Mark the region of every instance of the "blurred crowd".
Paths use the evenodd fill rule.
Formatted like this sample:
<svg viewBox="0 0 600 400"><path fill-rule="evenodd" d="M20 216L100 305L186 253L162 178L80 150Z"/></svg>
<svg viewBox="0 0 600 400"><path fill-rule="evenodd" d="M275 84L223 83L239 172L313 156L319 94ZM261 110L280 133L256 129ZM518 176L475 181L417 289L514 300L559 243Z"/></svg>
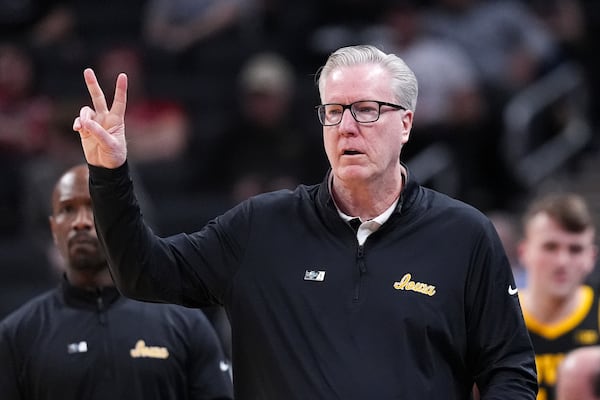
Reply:
<svg viewBox="0 0 600 400"><path fill-rule="evenodd" d="M82 0L40 0L23 2L0 0L0 253L4 271L0 293L0 316L56 282L61 261L52 248L48 224L50 187L62 171L83 160L79 139L70 126L81 105L89 102L82 75L84 67L94 67L104 89L110 91L119 72L128 72L130 83L126 124L130 163L146 216L159 234L194 230L232 205L259 192L320 182L328 168L314 107L319 101L314 80L318 68L332 50L344 45L369 43L400 55L414 71L421 85L412 136L403 153L408 164L426 154L442 154L447 161L436 173L414 167L415 176L424 183L489 212L516 212L530 189L515 172L504 146L508 104L561 66L573 66L581 75L584 101L573 104L560 96L535 120L524 147L533 147L561 132L572 114L582 115L595 133L600 122L598 82L600 5L592 0L374 0L367 2L355 0L139 0L90 2ZM596 134L582 150L563 162L562 168L576 168L578 158L599 148Z"/></svg>

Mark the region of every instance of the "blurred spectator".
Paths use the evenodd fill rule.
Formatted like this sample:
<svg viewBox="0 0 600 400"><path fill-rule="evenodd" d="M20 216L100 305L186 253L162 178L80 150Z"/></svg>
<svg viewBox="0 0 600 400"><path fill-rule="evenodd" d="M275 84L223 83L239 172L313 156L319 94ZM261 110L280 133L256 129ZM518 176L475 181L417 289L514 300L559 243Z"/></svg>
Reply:
<svg viewBox="0 0 600 400"><path fill-rule="evenodd" d="M77 31L78 20L74 0L27 0L20 1L10 0L0 0L0 36L6 41L11 41L21 47L26 47L31 50L31 55L40 66L38 70L38 85L44 90L55 83L50 75L55 71L59 71L69 65L75 64L81 59L83 47ZM61 93L65 92L65 83L64 80L61 84ZM78 65L78 71L82 68Z"/></svg>
<svg viewBox="0 0 600 400"><path fill-rule="evenodd" d="M22 156L29 156L40 152L44 146L51 114L50 99L37 92L36 83L37 73L34 60L25 48L11 43L2 43L0 47L0 149L4 152L16 153Z"/></svg>
<svg viewBox="0 0 600 400"><path fill-rule="evenodd" d="M7 234L11 235L19 231L22 216L23 196L23 169L28 160L42 152L45 147L52 113L51 100L37 91L36 83L37 75L36 66L30 53L22 46L7 42L0 44L0 170L2 174L2 186L0 190L0 236Z"/></svg>
<svg viewBox="0 0 600 400"><path fill-rule="evenodd" d="M593 0L582 0L585 25L585 37L582 46L582 56L587 78L590 83L591 103L590 116L593 120L595 133L596 132L594 145L596 149L600 149L600 113L600 74L598 74L600 67L600 34L600 2Z"/></svg>
<svg viewBox="0 0 600 400"><path fill-rule="evenodd" d="M262 192L284 188L294 188L299 182L316 183L321 179L325 157L319 160L317 155L324 154L320 146L320 136L315 128L314 136L302 121L306 119L303 112L295 108L294 96L296 88L295 69L284 59L276 53L261 53L253 56L242 66L239 78L239 115L232 114L228 125L217 140L214 156L219 158L208 163L210 169L205 172L211 175L207 179L230 195L235 202Z"/></svg>
<svg viewBox="0 0 600 400"><path fill-rule="evenodd" d="M593 0L526 0L541 19L557 37L564 53L579 64L584 72L588 90L585 95L589 97L589 108L584 111L591 121L595 135L589 149L592 153L600 148L600 97L600 76L597 72L600 68L600 29L600 2Z"/></svg>
<svg viewBox="0 0 600 400"><path fill-rule="evenodd" d="M181 52L206 39L230 28L238 19L241 6L241 0L150 0L147 4L147 8L144 23L144 36L149 44L174 52Z"/></svg>
<svg viewBox="0 0 600 400"><path fill-rule="evenodd" d="M557 47L553 37L530 9L521 2L513 0L438 0L428 17L427 26L433 33L446 37L463 47L474 61L484 81L494 95L499 95L506 100L511 94L535 80L548 66L555 62Z"/></svg>
<svg viewBox="0 0 600 400"><path fill-rule="evenodd" d="M595 113L588 108L597 96L595 88L590 84L596 80L597 68L591 69L596 53L591 44L597 40L592 39L589 23L598 23L593 16L586 16L584 5L587 1L575 0L526 0L529 7L553 37L560 52L560 59L568 62L570 68L578 74L582 73L582 83L574 90L574 94L566 94L547 107L539 117L531 124L529 146L534 148L548 142L556 136L566 130L571 122L577 120L584 120L586 124L593 118ZM564 167L571 168L577 168L580 157L579 153ZM587 153L588 149L584 149L583 154ZM591 72L586 75L586 69ZM595 10L589 10L593 14ZM569 79L563 78L563 82Z"/></svg>
<svg viewBox="0 0 600 400"><path fill-rule="evenodd" d="M425 19L425 29L460 46L472 60L479 76L488 113L485 126L479 129L478 135L472 137L477 138L476 150L471 153L477 161L474 168L482 178L484 187L491 190L478 190L466 199L480 208L488 209L502 208L522 194L523 188L519 186L503 154L500 140L503 130L502 112L508 100L518 92L541 76L556 63L559 54L557 45L552 36L531 10L523 2L512 0L435 0L432 8L428 10ZM491 187L487 184L490 180L496 183Z"/></svg>
<svg viewBox="0 0 600 400"><path fill-rule="evenodd" d="M581 0L527 0L526 2L537 17L546 27L553 36L564 52L572 56L576 56L581 50L586 31L586 27L583 4Z"/></svg>
<svg viewBox="0 0 600 400"><path fill-rule="evenodd" d="M475 198L477 191L481 192L487 189L487 181L482 175L481 160L488 156L482 150L483 136L481 132L486 129L487 117L487 110L481 81L473 62L467 53L457 44L442 37L432 35L426 31L423 22L425 7L415 0L394 1L386 11L382 23L382 36L379 40L382 47L401 56L416 74L419 84L419 100L416 113L419 117L415 121L410 141L403 151L407 160L434 143L439 143L448 149L459 172L458 186L454 194L458 197L476 203Z"/></svg>
<svg viewBox="0 0 600 400"><path fill-rule="evenodd" d="M142 37L148 48L159 54L157 58L166 58L175 63L174 67L181 72L195 73L208 70L205 68L226 68L231 67L230 63L235 63L237 53L245 51L239 41L239 24L242 17L245 4L243 0L148 0L142 19Z"/></svg>
<svg viewBox="0 0 600 400"><path fill-rule="evenodd" d="M447 39L429 34L423 25L424 9L416 0L401 0L393 3L384 14L383 27L385 28L382 47L402 57L415 73L419 82L418 121L415 121L415 128L427 128L441 125L446 134L455 134L460 127L478 124L484 112L484 101L476 68L469 56L459 45Z"/></svg>
<svg viewBox="0 0 600 400"><path fill-rule="evenodd" d="M389 0L372 0L366 3L360 0L323 0L318 2L316 27L310 38L310 48L319 57L325 56L339 47L364 43L371 44L372 31L377 25Z"/></svg>
<svg viewBox="0 0 600 400"><path fill-rule="evenodd" d="M42 47L54 44L73 34L74 17L70 0L50 0L22 1L0 0L0 35L6 40L13 40L36 47Z"/></svg>
<svg viewBox="0 0 600 400"><path fill-rule="evenodd" d="M292 63L299 72L313 73L319 67L321 59L315 60L311 59L311 53L309 47L309 32L312 32L319 17L318 8L319 0L244 0L244 14L241 21L243 32L242 37L243 43L255 52L267 50L274 51L283 56Z"/></svg>

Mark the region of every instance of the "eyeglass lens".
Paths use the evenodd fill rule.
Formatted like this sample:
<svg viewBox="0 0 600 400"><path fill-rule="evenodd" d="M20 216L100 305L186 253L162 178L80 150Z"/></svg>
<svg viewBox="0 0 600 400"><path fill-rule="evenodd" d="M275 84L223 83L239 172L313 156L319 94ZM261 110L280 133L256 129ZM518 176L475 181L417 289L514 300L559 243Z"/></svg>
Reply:
<svg viewBox="0 0 600 400"><path fill-rule="evenodd" d="M366 123L371 122L375 122L379 118L380 110L380 105L374 101L360 101L348 105L336 104L327 104L318 106L318 114L320 122L324 125L335 125L340 123L345 109L349 108L354 119L358 122Z"/></svg>

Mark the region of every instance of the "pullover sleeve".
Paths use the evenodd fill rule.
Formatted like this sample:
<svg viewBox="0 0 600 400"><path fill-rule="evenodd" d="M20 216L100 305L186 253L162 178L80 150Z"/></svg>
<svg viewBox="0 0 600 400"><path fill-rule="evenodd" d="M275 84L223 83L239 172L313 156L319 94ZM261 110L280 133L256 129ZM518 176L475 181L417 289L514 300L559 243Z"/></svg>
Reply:
<svg viewBox="0 0 600 400"><path fill-rule="evenodd" d="M498 400L502 399L521 400L535 400L537 391L537 380L534 351L524 321L512 273L500 241L491 223L486 226L474 253L472 270L466 295L468 304L467 315L469 350L471 361L482 400Z"/></svg>
<svg viewBox="0 0 600 400"><path fill-rule="evenodd" d="M90 191L98 236L106 252L111 272L119 290L128 297L144 301L167 302L193 307L223 303L223 297L238 266L248 232L249 204L243 203L232 210L210 222L201 230L190 235L180 234L164 238L155 235L151 228L145 224L134 190L127 163L116 169L106 169L90 165Z"/></svg>

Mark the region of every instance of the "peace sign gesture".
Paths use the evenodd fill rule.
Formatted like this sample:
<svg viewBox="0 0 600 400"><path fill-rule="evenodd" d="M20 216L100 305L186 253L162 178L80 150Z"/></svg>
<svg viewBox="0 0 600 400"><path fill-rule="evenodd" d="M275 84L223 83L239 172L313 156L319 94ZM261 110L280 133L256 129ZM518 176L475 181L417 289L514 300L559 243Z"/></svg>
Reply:
<svg viewBox="0 0 600 400"><path fill-rule="evenodd" d="M117 168L126 162L127 154L124 118L127 99L127 76L123 73L119 74L116 83L116 88L113 103L109 110L105 96L92 69L84 69L84 79L93 103L93 109L88 106L81 107L79 116L74 120L73 129L79 132L86 160L91 165L109 168Z"/></svg>

